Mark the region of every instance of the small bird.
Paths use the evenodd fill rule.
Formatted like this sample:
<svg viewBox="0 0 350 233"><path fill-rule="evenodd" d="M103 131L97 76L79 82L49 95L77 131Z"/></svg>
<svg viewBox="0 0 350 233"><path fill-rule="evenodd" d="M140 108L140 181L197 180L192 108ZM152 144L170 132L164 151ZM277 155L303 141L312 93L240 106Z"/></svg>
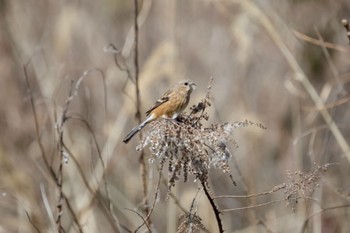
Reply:
<svg viewBox="0 0 350 233"><path fill-rule="evenodd" d="M155 103L146 113L147 119L139 125L133 128L126 136L123 141L124 143L128 143L130 139L144 127L149 123L161 117L172 119L176 119L179 114L185 109L189 102L192 91L196 88L196 84L189 80L185 80L180 82L165 92L161 98L155 102Z"/></svg>

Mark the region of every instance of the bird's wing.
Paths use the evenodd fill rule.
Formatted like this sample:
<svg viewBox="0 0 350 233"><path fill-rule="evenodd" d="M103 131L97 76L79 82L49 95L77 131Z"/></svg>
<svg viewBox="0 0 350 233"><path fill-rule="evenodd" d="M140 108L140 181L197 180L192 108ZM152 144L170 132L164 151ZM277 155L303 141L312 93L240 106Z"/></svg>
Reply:
<svg viewBox="0 0 350 233"><path fill-rule="evenodd" d="M153 106L146 112L146 116L147 116L155 109L166 102L169 101L170 96L168 96L172 93L172 89L171 89L167 91L166 91L161 98L157 100Z"/></svg>

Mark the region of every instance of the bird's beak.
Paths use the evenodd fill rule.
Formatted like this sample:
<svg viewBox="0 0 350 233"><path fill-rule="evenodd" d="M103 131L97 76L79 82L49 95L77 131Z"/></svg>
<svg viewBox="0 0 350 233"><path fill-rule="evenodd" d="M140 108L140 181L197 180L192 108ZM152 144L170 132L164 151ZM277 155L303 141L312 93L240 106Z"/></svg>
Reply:
<svg viewBox="0 0 350 233"><path fill-rule="evenodd" d="M190 85L193 90L195 90L197 86L196 84L192 82Z"/></svg>

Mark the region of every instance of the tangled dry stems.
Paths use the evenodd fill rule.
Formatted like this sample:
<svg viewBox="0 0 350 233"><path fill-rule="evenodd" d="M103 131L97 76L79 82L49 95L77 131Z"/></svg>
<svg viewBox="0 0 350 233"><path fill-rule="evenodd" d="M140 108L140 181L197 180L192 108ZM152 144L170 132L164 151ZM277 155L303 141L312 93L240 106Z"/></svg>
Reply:
<svg viewBox="0 0 350 233"><path fill-rule="evenodd" d="M145 133L145 137L137 147L138 150L149 149L151 153L151 157L150 161L152 164L155 160L160 161L161 169L168 163L168 198L172 188L182 175L186 183L190 174L195 176L195 181L199 180L214 212L218 224L219 232L224 232L219 210L212 197L208 183L209 173L210 168L212 167L221 169L224 173L228 173L234 184L229 165L232 155L227 145L232 144L236 149L238 146L232 135L235 129L253 125L265 129L263 125L246 120L242 122L228 123L221 124L217 123L211 124L208 128L203 123L209 120L209 116L205 109L211 106L211 102L210 85L213 79L211 77L205 98L196 105L192 106L189 114L184 113L178 117L176 121L171 119L161 119L150 123L149 129ZM187 213L179 219L179 232L183 229L191 229L195 232L200 229L204 229L199 217L190 213Z"/></svg>
<svg viewBox="0 0 350 233"><path fill-rule="evenodd" d="M328 170L328 167L332 164L317 165L315 162L313 169L308 173L300 171L293 172L287 171L288 182L281 185L280 188L284 190L285 199L288 205L295 211L297 203L300 198L304 198L305 199L311 196L317 186L318 186L323 174Z"/></svg>
<svg viewBox="0 0 350 233"><path fill-rule="evenodd" d="M162 169L168 162L168 195L182 175L185 182L188 181L189 175L194 175L195 181L199 180L203 187L209 190L208 181L210 168L217 168L232 176L229 164L232 154L228 145L238 148L238 145L232 136L236 129L251 126L255 126L263 129L267 129L261 124L246 120L232 123L214 123L206 127L204 123L210 119L206 109L211 106L210 83L205 98L196 105L193 106L189 114L184 113L175 121L171 119L163 119L152 122L147 132L145 137L137 147L138 150L149 149L151 153L151 157L150 162L159 161ZM283 189L285 202L295 211L297 203L300 198L306 199L310 197L319 183L323 174L326 172L330 164L320 165L314 164L312 171L308 173L299 171L295 172L287 172L287 182L276 186L268 193L272 193ZM178 232L182 232L186 229L191 229L195 232L205 229L200 218L196 215L188 212L180 216L179 223ZM213 209L219 216L220 212L213 202ZM214 201L209 193L209 201ZM219 226L222 222L217 216Z"/></svg>
<svg viewBox="0 0 350 233"><path fill-rule="evenodd" d="M179 223L180 223L177 230L177 233L184 233L188 232L197 233L201 232L206 231L206 229L202 223L202 220L198 215L190 213L185 213L179 217Z"/></svg>
<svg viewBox="0 0 350 233"><path fill-rule="evenodd" d="M184 115L181 122L175 122L172 120L164 119L151 123L149 131L145 134L147 135L138 147L139 150L148 147L151 152L151 162L155 159L160 159L162 164L168 161L168 169L170 176L169 183L169 187L175 186L175 181L180 178L181 172L183 172L184 181L187 181L189 174L195 175L196 179L207 182L210 167L219 168L226 173L230 173L229 162L231 158L231 153L227 146L230 143L237 147L236 141L231 137L235 129L248 126L255 123L249 121L223 124L213 124L209 127L203 127L201 121L198 121L198 117L191 115Z"/></svg>
<svg viewBox="0 0 350 233"><path fill-rule="evenodd" d="M223 172L231 174L229 163L232 156L227 144L232 144L236 149L238 146L232 135L235 129L254 125L259 127L265 129L263 125L246 120L242 122L228 123L221 124L217 123L212 124L208 127L204 127L204 122L208 120L209 116L205 110L211 106L210 83L205 98L196 105L191 108L190 114L184 114L179 117L177 121L170 119L163 119L155 121L150 124L149 130L145 133L145 137L137 147L138 151L148 147L152 155L150 161L159 160L162 166L168 161L168 171L169 177L168 184L169 192L174 185L176 181L179 180L182 173L185 183L188 179L189 175L194 175L196 180L200 180L202 183L207 184L210 167L220 168Z"/></svg>

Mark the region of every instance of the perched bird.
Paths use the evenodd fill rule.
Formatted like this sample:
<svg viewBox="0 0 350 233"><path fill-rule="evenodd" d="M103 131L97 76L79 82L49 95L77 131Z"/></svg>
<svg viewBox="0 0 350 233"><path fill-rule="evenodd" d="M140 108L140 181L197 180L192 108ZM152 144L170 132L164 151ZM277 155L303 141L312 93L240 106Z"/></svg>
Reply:
<svg viewBox="0 0 350 233"><path fill-rule="evenodd" d="M196 88L196 84L190 80L186 80L180 82L164 93L162 97L158 100L155 103L146 113L147 119L139 125L133 128L127 135L122 142L126 143L147 124L161 117L174 119L185 109L188 104L192 91Z"/></svg>

